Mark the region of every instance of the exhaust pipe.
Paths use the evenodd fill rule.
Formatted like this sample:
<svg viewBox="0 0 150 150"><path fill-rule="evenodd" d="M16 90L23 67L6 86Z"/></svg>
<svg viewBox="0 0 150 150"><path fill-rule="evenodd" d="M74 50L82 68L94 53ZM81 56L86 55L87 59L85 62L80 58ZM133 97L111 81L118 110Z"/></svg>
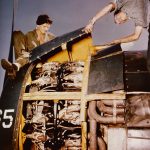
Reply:
<svg viewBox="0 0 150 150"><path fill-rule="evenodd" d="M97 133L96 135L97 124L96 120L90 119L90 150L97 150Z"/></svg>
<svg viewBox="0 0 150 150"><path fill-rule="evenodd" d="M93 101L89 102L89 111L88 112L90 116L98 122L100 123L107 124L111 124L124 123L124 118L122 117L113 116L109 117L108 115L108 117L104 117L99 115L96 110L97 104L97 102L96 101Z"/></svg>
<svg viewBox="0 0 150 150"><path fill-rule="evenodd" d="M98 137L98 144L99 150L106 150L106 146L107 147L105 142L103 138L102 137Z"/></svg>
<svg viewBox="0 0 150 150"><path fill-rule="evenodd" d="M112 115L123 115L124 113L124 109L123 108L119 108L115 107L116 105L115 103L115 106L111 107L109 107L105 105L104 104L102 101L97 101L97 106L100 111L104 113L106 113ZM115 102L116 102L116 101L115 100Z"/></svg>

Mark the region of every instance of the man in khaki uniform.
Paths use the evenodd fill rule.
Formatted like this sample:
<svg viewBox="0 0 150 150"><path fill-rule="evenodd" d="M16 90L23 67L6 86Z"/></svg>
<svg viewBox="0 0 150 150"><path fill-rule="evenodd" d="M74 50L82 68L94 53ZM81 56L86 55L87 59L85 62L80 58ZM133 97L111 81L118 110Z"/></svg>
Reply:
<svg viewBox="0 0 150 150"><path fill-rule="evenodd" d="M41 15L37 18L36 25L37 23L36 29L32 30L34 31L29 31L26 35L26 48L28 52L31 52L32 49L38 46L55 38L55 37L52 33L48 32L48 31L52 24L52 22L48 16L46 15Z"/></svg>
<svg viewBox="0 0 150 150"><path fill-rule="evenodd" d="M1 62L2 67L6 70L7 74L12 76L12 74L15 76L16 71L19 71L19 69L29 62L29 55L33 48L34 48L42 44L55 38L55 37L52 33L48 32L48 31L52 24L52 20L50 19L48 15L45 14L43 15L38 16L36 23L36 28L32 31L30 31L24 36L22 32L14 32L13 39L14 39L13 41L15 52L15 57L16 59L15 63L11 63L7 60L6 59L2 59Z"/></svg>
<svg viewBox="0 0 150 150"><path fill-rule="evenodd" d="M25 36L23 32L19 31L14 31L13 34L13 44L15 52L15 57L16 61L21 55L22 57L22 52L25 51Z"/></svg>

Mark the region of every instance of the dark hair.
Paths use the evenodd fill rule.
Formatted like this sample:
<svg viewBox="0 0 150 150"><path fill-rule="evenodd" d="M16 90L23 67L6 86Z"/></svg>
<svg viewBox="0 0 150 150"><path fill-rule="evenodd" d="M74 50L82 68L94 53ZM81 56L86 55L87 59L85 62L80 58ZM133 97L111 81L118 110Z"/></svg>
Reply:
<svg viewBox="0 0 150 150"><path fill-rule="evenodd" d="M114 16L121 12L121 10L119 9L114 12Z"/></svg>
<svg viewBox="0 0 150 150"><path fill-rule="evenodd" d="M52 24L53 21L50 19L48 15L44 14L43 15L39 15L36 22L37 25L41 25L45 23Z"/></svg>

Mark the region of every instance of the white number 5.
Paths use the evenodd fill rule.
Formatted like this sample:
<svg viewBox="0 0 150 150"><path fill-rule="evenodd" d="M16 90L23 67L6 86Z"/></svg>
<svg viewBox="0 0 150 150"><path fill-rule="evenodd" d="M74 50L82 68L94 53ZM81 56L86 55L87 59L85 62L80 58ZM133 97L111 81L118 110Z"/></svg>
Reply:
<svg viewBox="0 0 150 150"><path fill-rule="evenodd" d="M4 110L3 120L4 118L4 120L8 120L9 121L2 122L3 129L4 128L10 128L11 127L13 122L13 118L12 115L8 114L11 113L15 112L14 111L14 109L8 109ZM0 110L0 115L2 115L2 110ZM1 118L0 120L1 122ZM6 122L7 122L7 123L6 124Z"/></svg>

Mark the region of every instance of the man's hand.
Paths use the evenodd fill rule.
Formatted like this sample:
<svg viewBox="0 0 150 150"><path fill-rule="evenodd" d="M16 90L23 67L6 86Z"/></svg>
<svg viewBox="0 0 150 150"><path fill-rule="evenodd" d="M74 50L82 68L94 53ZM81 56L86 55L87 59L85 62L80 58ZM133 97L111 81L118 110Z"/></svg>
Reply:
<svg viewBox="0 0 150 150"><path fill-rule="evenodd" d="M93 27L97 20L101 18L107 14L111 11L113 11L114 10L116 6L115 7L115 3L112 2L110 3L101 10L91 19L87 25L84 30L86 33L91 33L93 29Z"/></svg>
<svg viewBox="0 0 150 150"><path fill-rule="evenodd" d="M30 53L25 51L22 51L22 53L23 57L28 58L30 55Z"/></svg>
<svg viewBox="0 0 150 150"><path fill-rule="evenodd" d="M122 43L121 42L120 40L113 40L113 41L105 44L105 45L110 46L118 44Z"/></svg>
<svg viewBox="0 0 150 150"><path fill-rule="evenodd" d="M84 29L85 32L87 33L91 33L93 31L93 27L94 23L91 21L90 20L89 25L88 23Z"/></svg>

